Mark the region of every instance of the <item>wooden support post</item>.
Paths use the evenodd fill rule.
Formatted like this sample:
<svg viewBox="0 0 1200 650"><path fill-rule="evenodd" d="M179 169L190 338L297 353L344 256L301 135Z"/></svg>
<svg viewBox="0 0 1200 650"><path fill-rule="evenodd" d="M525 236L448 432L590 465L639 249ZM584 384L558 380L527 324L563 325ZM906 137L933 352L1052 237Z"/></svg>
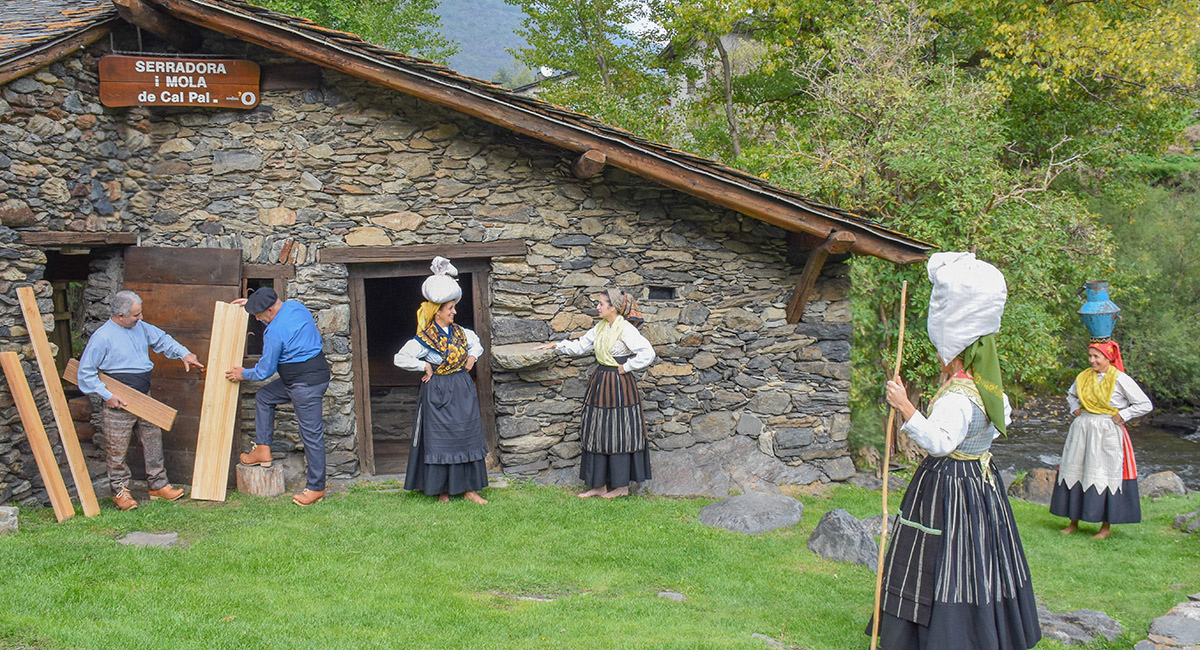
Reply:
<svg viewBox="0 0 1200 650"><path fill-rule="evenodd" d="M847 252L854 246L856 239L855 234L845 231L833 231L821 244L811 251L800 278L793 292L786 311L786 318L788 323L798 323L802 318L809 294L812 290L826 260L830 254L841 254Z"/></svg>
<svg viewBox="0 0 1200 650"><path fill-rule="evenodd" d="M592 149L583 153L575 160L571 163L571 171L577 178L584 179L590 178L603 170L607 162L607 155L598 150Z"/></svg>
<svg viewBox="0 0 1200 650"><path fill-rule="evenodd" d="M52 449L30 388L21 365L18 355L14 352L0 352L0 364L6 377L28 440L50 499L56 518L60 522L73 516L74 510L56 459Z"/></svg>
<svg viewBox="0 0 1200 650"><path fill-rule="evenodd" d="M202 41L198 31L187 23L180 21L161 11L143 0L112 0L118 13L125 21L158 36L180 51L187 52L197 51Z"/></svg>
<svg viewBox="0 0 1200 650"><path fill-rule="evenodd" d="M109 391L126 402L123 409L140 418L157 426L164 431L170 431L174 424L177 414L175 409L143 393L134 389L103 373L99 373L99 378ZM78 386L78 361L72 359L67 362L67 367L63 374L63 379Z"/></svg>
<svg viewBox="0 0 1200 650"><path fill-rule="evenodd" d="M218 301L215 308L197 442L191 499L225 501L228 484L229 466L237 412L240 406L239 383L228 380L224 374L230 368L241 365L244 354L248 315L242 306Z"/></svg>
<svg viewBox="0 0 1200 650"><path fill-rule="evenodd" d="M269 498L277 497L285 491L282 467L277 464L270 467L248 466L240 463L235 467L237 492L253 496Z"/></svg>
<svg viewBox="0 0 1200 650"><path fill-rule="evenodd" d="M71 415L48 341L33 288L27 286L18 288L17 292L24 319L34 348L36 360L50 403L52 411L84 514L89 518L99 514L99 507Z"/></svg>

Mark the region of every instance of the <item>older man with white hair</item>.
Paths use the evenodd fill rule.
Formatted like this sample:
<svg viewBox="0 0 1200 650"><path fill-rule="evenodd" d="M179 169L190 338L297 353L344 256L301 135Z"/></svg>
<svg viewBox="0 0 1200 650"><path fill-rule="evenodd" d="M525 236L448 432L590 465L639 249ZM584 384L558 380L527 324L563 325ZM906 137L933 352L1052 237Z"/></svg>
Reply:
<svg viewBox="0 0 1200 650"><path fill-rule="evenodd" d="M131 436L135 427L142 444L151 499L175 500L183 496L184 490L171 486L165 471L161 428L124 410L125 401L110 392L97 375L102 372L140 392L149 394L153 364L149 357L149 348L172 359L181 359L187 372L193 366L203 368L196 356L161 329L143 321L142 300L136 293L126 290L117 293L112 299L112 316L90 338L78 366L78 386L83 392L98 395L104 402L101 425L105 438L107 470L115 506L122 511L134 509L139 504L130 494L128 489L131 473L125 461Z"/></svg>

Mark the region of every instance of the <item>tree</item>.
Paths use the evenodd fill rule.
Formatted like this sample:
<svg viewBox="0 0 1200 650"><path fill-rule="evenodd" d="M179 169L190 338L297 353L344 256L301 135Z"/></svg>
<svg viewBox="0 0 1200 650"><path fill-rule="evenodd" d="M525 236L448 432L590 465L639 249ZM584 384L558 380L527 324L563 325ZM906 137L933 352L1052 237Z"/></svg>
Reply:
<svg viewBox="0 0 1200 650"><path fill-rule="evenodd" d="M280 12L305 17L323 26L357 34L370 43L444 64L458 51L458 45L440 35L441 22L436 12L439 0L255 0L255 4Z"/></svg>

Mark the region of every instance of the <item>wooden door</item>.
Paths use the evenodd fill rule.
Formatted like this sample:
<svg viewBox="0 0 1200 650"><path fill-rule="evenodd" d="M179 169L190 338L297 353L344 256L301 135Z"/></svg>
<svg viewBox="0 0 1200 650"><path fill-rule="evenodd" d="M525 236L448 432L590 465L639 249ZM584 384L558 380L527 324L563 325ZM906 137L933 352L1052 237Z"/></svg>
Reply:
<svg viewBox="0 0 1200 650"><path fill-rule="evenodd" d="M202 364L207 362L214 311L216 301L229 302L239 297L241 282L241 251L221 249L133 247L125 252L125 289L134 291L142 298L144 321L162 329L198 356ZM185 374L182 362L151 352L150 356L155 366L152 375L151 393L155 398L177 409L179 413L173 429L163 435L165 461L168 477L174 484L190 484L194 466L199 420L204 389L203 380L208 372L222 372L226 369L205 369L203 373L194 368ZM127 459L135 476L144 476L143 456L135 434ZM235 443L232 457L239 452ZM230 463L230 474L232 478L234 463Z"/></svg>

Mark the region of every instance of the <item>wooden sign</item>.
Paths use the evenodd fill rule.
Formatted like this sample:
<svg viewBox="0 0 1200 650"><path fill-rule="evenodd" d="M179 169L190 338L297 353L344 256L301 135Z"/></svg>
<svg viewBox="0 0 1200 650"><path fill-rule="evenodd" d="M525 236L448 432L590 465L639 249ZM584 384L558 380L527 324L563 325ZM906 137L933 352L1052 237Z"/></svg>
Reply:
<svg viewBox="0 0 1200 650"><path fill-rule="evenodd" d="M99 515L99 507L84 457L54 360L33 289L27 285L17 289L21 309L35 353L35 357L59 432L60 441L65 451L81 506L86 517Z"/></svg>
<svg viewBox="0 0 1200 650"><path fill-rule="evenodd" d="M242 364L247 329L248 315L242 306L218 301L215 306L207 368L192 481L192 499L202 500L225 501L228 484L230 460L237 414L240 404L239 384L226 378L225 371Z"/></svg>
<svg viewBox="0 0 1200 650"><path fill-rule="evenodd" d="M56 518L60 522L73 516L74 509L34 399L17 354L10 351L0 352L0 363L7 378L11 394L16 404L25 432L51 502Z"/></svg>
<svg viewBox="0 0 1200 650"><path fill-rule="evenodd" d="M109 107L140 106L197 106L227 108L252 109L259 104L260 68L250 60L108 55L99 60L99 92L101 103Z"/></svg>
<svg viewBox="0 0 1200 650"><path fill-rule="evenodd" d="M126 402L123 410L157 426L164 431L171 431L178 413L175 409L103 373L98 373L98 377L108 390ZM78 382L78 360L70 359L63 374L63 379L77 386Z"/></svg>

